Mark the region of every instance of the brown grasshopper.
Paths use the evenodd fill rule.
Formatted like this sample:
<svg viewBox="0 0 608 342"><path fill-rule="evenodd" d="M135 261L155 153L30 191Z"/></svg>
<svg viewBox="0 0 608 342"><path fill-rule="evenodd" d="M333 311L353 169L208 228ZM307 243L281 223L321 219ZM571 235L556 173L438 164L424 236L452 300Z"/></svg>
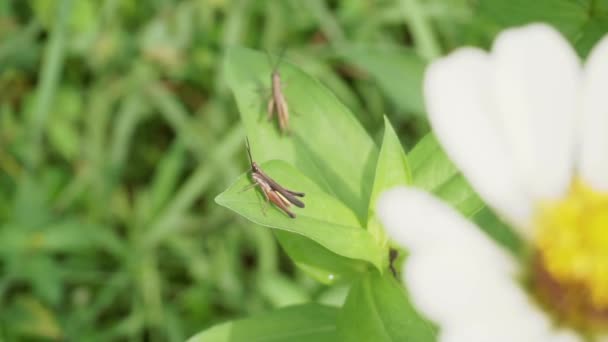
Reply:
<svg viewBox="0 0 608 342"><path fill-rule="evenodd" d="M241 190L245 191L254 187L259 186L267 202L272 202L290 217L295 219L296 215L288 209L292 204L300 208L304 208L305 207L304 203L295 197L304 197L305 193L292 191L284 188L263 172L256 162L253 161L248 140L246 140L246 146L251 166L251 173L254 183Z"/></svg>
<svg viewBox="0 0 608 342"><path fill-rule="evenodd" d="M287 102L282 90L281 78L278 70L278 66L284 52L284 49L272 69L271 76L271 96L268 101L267 109L268 113L268 120L272 120L275 111L277 115L280 129L283 134L289 134L289 110ZM270 54L268 54L269 63L272 65Z"/></svg>

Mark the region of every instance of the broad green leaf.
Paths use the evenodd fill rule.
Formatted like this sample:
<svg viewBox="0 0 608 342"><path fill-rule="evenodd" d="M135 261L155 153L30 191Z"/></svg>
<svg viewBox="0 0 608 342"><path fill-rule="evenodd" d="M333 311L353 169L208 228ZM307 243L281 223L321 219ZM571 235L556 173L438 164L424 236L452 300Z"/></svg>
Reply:
<svg viewBox="0 0 608 342"><path fill-rule="evenodd" d="M381 246L385 246L387 242L387 238L375 212L376 201L382 192L399 185L408 185L412 183L412 178L407 159L400 142L392 126L386 117L384 118L385 126L384 136L378 159L369 210L367 229L376 239ZM388 255L387 251L384 255Z"/></svg>
<svg viewBox="0 0 608 342"><path fill-rule="evenodd" d="M331 284L337 282L354 278L366 271L367 265L364 261L346 258L334 253L315 242L301 235L277 229L273 232L293 262L302 269L309 275L318 281L327 284Z"/></svg>
<svg viewBox="0 0 608 342"><path fill-rule="evenodd" d="M456 167L449 159L432 134L428 134L417 144L409 154L409 160L413 176L413 184L418 187L431 192L453 206L463 214L468 217L474 214L484 206L483 202L467 182Z"/></svg>
<svg viewBox="0 0 608 342"><path fill-rule="evenodd" d="M314 241L333 252L345 257L367 261L380 268L382 259L380 249L370 234L358 225L358 219L352 211L338 200L326 193L318 186L284 161L272 161L261 165L266 174L283 186L294 191L302 191L306 193L304 200L306 207L302 209L298 208L292 209L297 216L294 220L289 217L277 208L267 204L258 190L242 192L243 189L252 183L248 173L244 174L224 192L215 199L217 203L234 211L257 224L302 235Z"/></svg>
<svg viewBox="0 0 608 342"><path fill-rule="evenodd" d="M437 329L420 315L410 302L405 291L394 278L390 272L386 272L383 276L375 272L369 272L361 281L353 285L344 305L338 315L337 324L340 341L351 341L355 342L362 341L414 341L418 342L435 341Z"/></svg>
<svg viewBox="0 0 608 342"><path fill-rule="evenodd" d="M345 47L340 50L344 58L370 74L378 83L380 87L388 96L401 110L421 115L425 112L422 93L422 82L426 62L412 50L403 48L398 46L386 46L382 47L376 46L356 46L352 47Z"/></svg>
<svg viewBox="0 0 608 342"><path fill-rule="evenodd" d="M289 307L256 316L230 322L215 326L190 338L187 342L249 342L253 341L260 342L307 342L311 341L320 342L333 342L337 340L335 319L338 310L334 308L317 304L306 304L302 305Z"/></svg>
<svg viewBox="0 0 608 342"><path fill-rule="evenodd" d="M234 95L251 144L254 159L259 162L280 159L292 164L327 193L333 195L353 210L359 220L358 227L366 223L367 209L377 155L377 149L372 140L352 114L328 89L285 60L280 61L279 68L282 78L287 84L283 89L291 112L290 121L292 132L288 137L278 131L276 120L267 121L266 105L269 97L271 64L267 55L250 49L235 47L228 50L225 66L226 80ZM352 265L350 260L328 251L323 253L316 242L286 233L279 233L279 240L288 254L311 275L318 279L346 274L359 269L360 265ZM348 267L334 267L341 264Z"/></svg>
<svg viewBox="0 0 608 342"><path fill-rule="evenodd" d="M409 185L412 181L412 176L408 161L399 139L390 122L386 117L384 117L385 129L381 150L378 159L372 193L370 203L375 203L382 192L399 185ZM370 208L373 212L373 204Z"/></svg>
<svg viewBox="0 0 608 342"><path fill-rule="evenodd" d="M276 119L267 121L266 103L270 95L270 78L272 66L268 57L263 53L244 48L235 47L228 50L226 64L226 73L228 84L233 92L251 144L254 159L260 162L276 159L284 160L294 166L328 193L333 195L354 211L362 226L366 221L367 209L372 183L368 180L373 179L377 155L377 149L373 141L354 116L332 93L317 81L290 64L285 60L280 61L279 70L283 81L287 83L283 88L290 110L290 125L293 132L289 135L280 134Z"/></svg>
<svg viewBox="0 0 608 342"><path fill-rule="evenodd" d="M277 272L260 272L257 277L256 284L259 291L264 297L267 300L271 303L272 307L284 307L294 305L303 304L311 302L310 294L296 281L288 276Z"/></svg>

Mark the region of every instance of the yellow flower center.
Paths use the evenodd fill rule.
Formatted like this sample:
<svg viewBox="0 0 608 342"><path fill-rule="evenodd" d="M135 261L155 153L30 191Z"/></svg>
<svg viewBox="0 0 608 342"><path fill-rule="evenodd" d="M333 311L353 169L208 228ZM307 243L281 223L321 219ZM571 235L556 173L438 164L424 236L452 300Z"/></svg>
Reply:
<svg viewBox="0 0 608 342"><path fill-rule="evenodd" d="M533 281L535 289L542 301L550 306L560 320L574 325L588 332L600 329L605 330L608 326L608 193L595 191L579 180L573 182L570 191L563 199L544 202L538 209L535 225L537 227L535 245L536 250L533 271Z"/></svg>

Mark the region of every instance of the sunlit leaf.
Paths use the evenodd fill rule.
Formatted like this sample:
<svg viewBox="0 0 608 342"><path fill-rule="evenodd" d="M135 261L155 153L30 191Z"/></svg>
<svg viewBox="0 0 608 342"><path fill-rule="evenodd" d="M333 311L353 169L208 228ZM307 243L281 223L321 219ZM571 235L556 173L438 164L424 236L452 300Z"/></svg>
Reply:
<svg viewBox="0 0 608 342"><path fill-rule="evenodd" d="M433 325L419 314L410 302L408 297L404 290L389 271L382 276L376 272L371 272L353 286L338 316L337 325L341 341L414 341L419 342L434 341L437 330Z"/></svg>
<svg viewBox="0 0 608 342"><path fill-rule="evenodd" d="M236 212L257 224L298 234L306 237L316 242L336 254L350 258L368 261L380 268L381 258L381 252L371 235L364 229L358 225L358 219L352 211L338 200L326 193L318 186L288 164L281 161L273 161L260 165L266 174L286 188L296 191L303 191L307 195L303 198L306 208L292 208L297 217L293 219L272 205L266 203L258 189L242 192L244 188L252 184L248 174L244 174L224 192L216 198L216 202Z"/></svg>
<svg viewBox="0 0 608 342"><path fill-rule="evenodd" d="M384 230L377 217L375 211L376 201L382 192L396 186L409 185L412 181L412 176L409 167L406 155L395 132L387 118L385 116L385 130L375 175L374 184L370 204L367 229L375 238L381 246L386 246L387 240ZM388 251L384 254L388 256ZM388 261L388 257L383 260Z"/></svg>
<svg viewBox="0 0 608 342"><path fill-rule="evenodd" d="M352 114L328 89L284 59L278 65L283 80L287 83L283 88L291 113L290 119L291 135L280 134L276 120L267 121L266 107L270 92L271 61L266 54L245 48L235 47L228 50L225 68L228 84L234 95L251 144L254 159L260 162L276 159L283 160L294 166L327 193L333 196L352 210L356 216L360 227L366 224L368 204L378 150L372 140ZM351 262L330 253L314 253L320 249L314 242L291 236L287 233L281 233L279 240L296 264L303 265L306 271L317 279L336 274L336 268L328 265L345 265ZM341 270L349 273L360 266L354 265Z"/></svg>
<svg viewBox="0 0 608 342"><path fill-rule="evenodd" d="M351 113L331 92L318 82L284 60L278 65L283 79L287 84L283 89L291 112L290 123L292 130L291 136L280 134L276 120L267 121L266 104L270 95L269 84L272 65L265 54L244 48L231 48L228 52L226 66L228 83L233 92L252 147L253 157L259 162L275 159L279 159L290 163L327 192L334 195L354 211L363 224L366 217L372 178L374 173L377 154L377 149L371 138Z"/></svg>
<svg viewBox="0 0 608 342"><path fill-rule="evenodd" d="M419 142L409 154L409 160L413 176L413 185L434 193L436 195L459 210L464 216L471 216L481 209L484 205L480 198L470 186L456 167L449 159L432 134L428 134Z"/></svg>
<svg viewBox="0 0 608 342"><path fill-rule="evenodd" d="M252 341L261 342L307 342L311 341L320 342L332 342L337 340L335 321L337 309L316 304L308 304L289 307L268 313L226 323L213 327L190 338L187 342L248 342Z"/></svg>

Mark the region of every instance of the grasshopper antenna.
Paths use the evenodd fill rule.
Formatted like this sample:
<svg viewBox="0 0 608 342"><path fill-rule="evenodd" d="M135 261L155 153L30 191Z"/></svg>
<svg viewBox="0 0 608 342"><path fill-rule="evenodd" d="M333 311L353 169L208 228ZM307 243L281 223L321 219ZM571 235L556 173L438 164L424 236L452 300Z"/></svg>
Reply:
<svg viewBox="0 0 608 342"><path fill-rule="evenodd" d="M269 51L267 49L266 52L269 64L270 65L272 66L272 71L273 73L276 72L279 65L285 53L286 49L286 47L283 47L280 52L278 58L274 64L272 61L272 59Z"/></svg>
<svg viewBox="0 0 608 342"><path fill-rule="evenodd" d="M247 136L246 138L246 148L250 162L250 163L253 168L253 162L250 148L250 144Z"/></svg>

